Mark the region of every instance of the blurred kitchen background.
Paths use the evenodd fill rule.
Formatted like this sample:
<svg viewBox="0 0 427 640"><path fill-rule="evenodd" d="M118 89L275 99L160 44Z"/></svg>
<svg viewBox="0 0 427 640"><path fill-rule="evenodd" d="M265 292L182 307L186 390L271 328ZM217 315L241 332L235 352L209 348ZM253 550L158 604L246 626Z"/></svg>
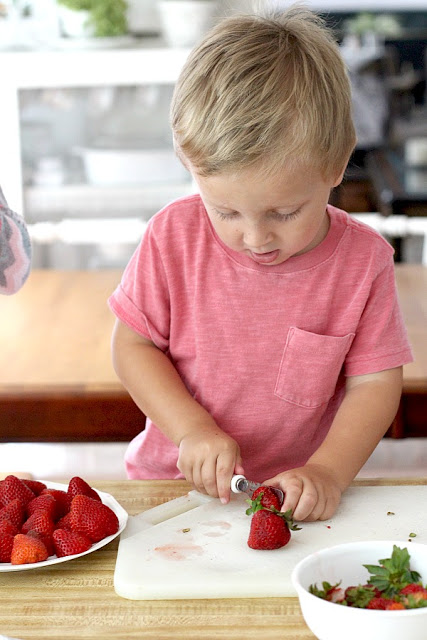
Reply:
<svg viewBox="0 0 427 640"><path fill-rule="evenodd" d="M105 12L87 25L86 12L70 9L86 4L78 0L0 0L0 66L2 78L0 178L11 207L24 213L33 237L35 268L81 268L124 267L149 217L168 201L193 190L189 176L174 155L168 123L168 110L174 83L190 47L218 16L255 9L261 3L250 0L131 0L86 0L89 5L103 6ZM427 13L425 0L313 0L306 4L322 14L334 30L351 74L358 146L343 186L334 195L334 203L354 213L377 212L388 206L387 197L375 183L377 167L371 152L383 148L397 152L393 158L410 197L426 193L427 133L426 102L426 59ZM406 243L407 260L421 260L425 227L418 219L414 241ZM279 0L264 0L261 4L290 4ZM394 234L393 221L389 220L385 233ZM197 19L199 7L208 13Z"/></svg>
<svg viewBox="0 0 427 640"><path fill-rule="evenodd" d="M189 175L174 155L168 121L168 111L174 83L192 45L218 17L242 11L256 11L259 4L288 5L284 0L126 0L0 0L0 76L2 89L0 107L0 182L12 208L23 213L30 229L34 250L33 269L84 269L123 268L140 239L148 219L168 201L195 190ZM427 0L311 0L305 4L324 16L336 34L351 77L358 144L342 186L333 194L332 202L371 224L395 244L397 261L427 263L427 54ZM1 471L28 470L44 478L67 475L67 468L80 470L83 475L122 477L123 444L63 445L9 443L0 445L2 453ZM384 440L362 472L368 475L426 475L427 446L421 437L414 446L410 439L403 441ZM76 10L93 5L92 11Z"/></svg>

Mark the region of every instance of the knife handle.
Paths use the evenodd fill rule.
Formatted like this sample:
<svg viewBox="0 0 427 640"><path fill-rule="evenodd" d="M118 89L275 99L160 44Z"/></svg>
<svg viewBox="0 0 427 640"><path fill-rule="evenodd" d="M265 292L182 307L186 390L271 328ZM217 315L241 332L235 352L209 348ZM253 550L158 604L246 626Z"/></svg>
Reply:
<svg viewBox="0 0 427 640"><path fill-rule="evenodd" d="M231 480L231 488L232 492L237 493L246 492L248 488L248 482L244 476L242 475L234 475Z"/></svg>

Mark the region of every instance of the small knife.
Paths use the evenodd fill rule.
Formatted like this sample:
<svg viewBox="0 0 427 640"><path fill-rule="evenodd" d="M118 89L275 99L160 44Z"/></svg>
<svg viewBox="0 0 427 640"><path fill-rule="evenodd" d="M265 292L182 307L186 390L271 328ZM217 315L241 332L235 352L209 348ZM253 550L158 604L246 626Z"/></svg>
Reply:
<svg viewBox="0 0 427 640"><path fill-rule="evenodd" d="M231 480L231 490L235 493L239 493L244 492L251 496L255 490L261 486L266 486L258 483L248 480L242 475L234 475ZM270 487L278 497L280 501L280 505L282 505L284 501L284 492L279 489L274 487Z"/></svg>

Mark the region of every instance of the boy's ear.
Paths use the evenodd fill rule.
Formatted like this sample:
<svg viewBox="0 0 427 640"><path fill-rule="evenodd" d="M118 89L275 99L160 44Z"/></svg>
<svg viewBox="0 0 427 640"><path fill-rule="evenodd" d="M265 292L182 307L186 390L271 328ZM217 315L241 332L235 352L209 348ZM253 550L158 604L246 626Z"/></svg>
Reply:
<svg viewBox="0 0 427 640"><path fill-rule="evenodd" d="M337 178L333 184L333 188L337 187L342 182L345 172L347 165L342 169L342 170Z"/></svg>

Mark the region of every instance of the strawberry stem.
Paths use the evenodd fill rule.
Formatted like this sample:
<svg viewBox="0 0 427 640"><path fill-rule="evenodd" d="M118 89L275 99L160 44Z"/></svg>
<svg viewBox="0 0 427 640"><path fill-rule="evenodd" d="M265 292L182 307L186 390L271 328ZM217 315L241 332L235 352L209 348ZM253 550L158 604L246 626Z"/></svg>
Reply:
<svg viewBox="0 0 427 640"><path fill-rule="evenodd" d="M246 511L246 515L252 515L261 510L268 511L273 513L284 519L289 529L294 531L302 529L294 523L292 516L292 510L290 509L285 512L281 512L274 507L265 507L261 501L263 494L261 493L254 499L247 499L246 501L250 506Z"/></svg>

